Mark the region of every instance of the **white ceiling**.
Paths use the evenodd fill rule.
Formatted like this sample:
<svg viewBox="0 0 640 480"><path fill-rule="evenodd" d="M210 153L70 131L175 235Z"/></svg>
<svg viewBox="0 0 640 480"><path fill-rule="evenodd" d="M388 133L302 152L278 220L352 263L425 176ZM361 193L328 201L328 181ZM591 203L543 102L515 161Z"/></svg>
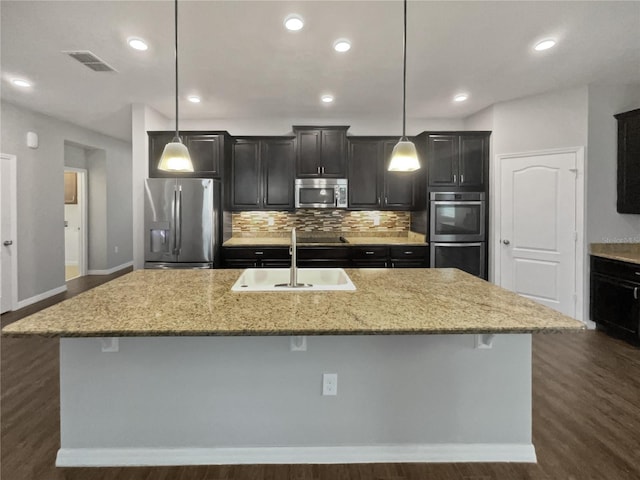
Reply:
<svg viewBox="0 0 640 480"><path fill-rule="evenodd" d="M397 1L180 1L180 67L181 119L234 118L292 118L332 118L385 115L401 111L402 50L402 2ZM640 83L640 2L516 1L409 1L407 115L412 118L463 118L497 102L566 87L596 83ZM1 41L2 99L127 140L131 137L130 104L144 103L173 119L173 1L11 1L1 0ZM118 70L114 73L95 73L63 54L62 50L89 50ZM305 18L305 28L297 33L283 29L283 18L293 12ZM132 51L125 42L130 35L144 37L151 46L147 52ZM556 37L559 45L545 53L531 50L536 41L546 37ZM348 53L338 55L331 46L338 37L350 38L354 47ZM35 82L32 90L17 89L8 82L17 75ZM471 94L467 103L453 104L452 96L462 90ZM203 96L199 106L183 101L190 92ZM335 104L323 105L319 99L322 93L333 93Z"/></svg>

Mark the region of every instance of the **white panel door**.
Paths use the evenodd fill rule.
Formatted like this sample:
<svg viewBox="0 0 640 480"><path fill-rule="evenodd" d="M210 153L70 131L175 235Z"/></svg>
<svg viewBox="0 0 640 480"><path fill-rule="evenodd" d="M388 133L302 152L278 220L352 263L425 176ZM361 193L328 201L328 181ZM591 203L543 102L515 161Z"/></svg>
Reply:
<svg viewBox="0 0 640 480"><path fill-rule="evenodd" d="M576 167L576 153L555 153L501 159L500 168L501 193L500 204L500 282L501 286L546 305L572 317L576 316Z"/></svg>
<svg viewBox="0 0 640 480"><path fill-rule="evenodd" d="M15 158L2 155L0 159L0 278L0 314L16 307L15 302L16 298L15 271L16 266L15 219Z"/></svg>

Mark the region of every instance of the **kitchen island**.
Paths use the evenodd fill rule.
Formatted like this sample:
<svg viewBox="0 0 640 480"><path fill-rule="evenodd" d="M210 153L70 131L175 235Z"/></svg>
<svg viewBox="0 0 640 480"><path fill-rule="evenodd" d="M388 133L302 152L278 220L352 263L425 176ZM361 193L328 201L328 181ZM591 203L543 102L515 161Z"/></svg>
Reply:
<svg viewBox="0 0 640 480"><path fill-rule="evenodd" d="M321 463L419 461L536 461L531 438L531 333L581 330L583 324L472 276L454 269L347 269L357 290L353 292L235 293L230 288L241 272L237 270L139 270L5 327L3 336L40 335L61 337L61 446L56 463L61 466L245 463ZM337 396L322 396L323 373L338 373Z"/></svg>

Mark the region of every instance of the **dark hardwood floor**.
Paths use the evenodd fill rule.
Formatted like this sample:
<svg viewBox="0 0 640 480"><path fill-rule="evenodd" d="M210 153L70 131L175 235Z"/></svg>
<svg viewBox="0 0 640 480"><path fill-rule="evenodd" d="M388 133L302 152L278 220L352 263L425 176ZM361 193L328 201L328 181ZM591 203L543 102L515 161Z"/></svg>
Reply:
<svg viewBox="0 0 640 480"><path fill-rule="evenodd" d="M600 332L590 331L585 333L533 335L533 436L538 456L538 464L370 464L348 465L280 465L67 469L56 469L54 465L56 452L59 447L59 383L58 340L42 338L1 338L1 457L0 478L6 480L369 480L640 480L640 349ZM105 277L86 277L69 282L69 292L1 317L1 324L5 325L47 306L118 276Z"/></svg>

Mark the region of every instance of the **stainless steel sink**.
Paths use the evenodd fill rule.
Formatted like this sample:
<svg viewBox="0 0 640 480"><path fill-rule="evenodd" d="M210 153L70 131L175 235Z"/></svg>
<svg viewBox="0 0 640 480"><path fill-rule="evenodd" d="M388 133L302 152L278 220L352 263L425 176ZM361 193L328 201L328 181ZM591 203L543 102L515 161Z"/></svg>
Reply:
<svg viewBox="0 0 640 480"><path fill-rule="evenodd" d="M232 291L243 292L276 291L280 292L329 291L355 291L356 287L343 269L339 268L297 268L297 274L298 284L303 286L294 287L286 285L290 279L290 268L250 268L244 270L232 287Z"/></svg>

